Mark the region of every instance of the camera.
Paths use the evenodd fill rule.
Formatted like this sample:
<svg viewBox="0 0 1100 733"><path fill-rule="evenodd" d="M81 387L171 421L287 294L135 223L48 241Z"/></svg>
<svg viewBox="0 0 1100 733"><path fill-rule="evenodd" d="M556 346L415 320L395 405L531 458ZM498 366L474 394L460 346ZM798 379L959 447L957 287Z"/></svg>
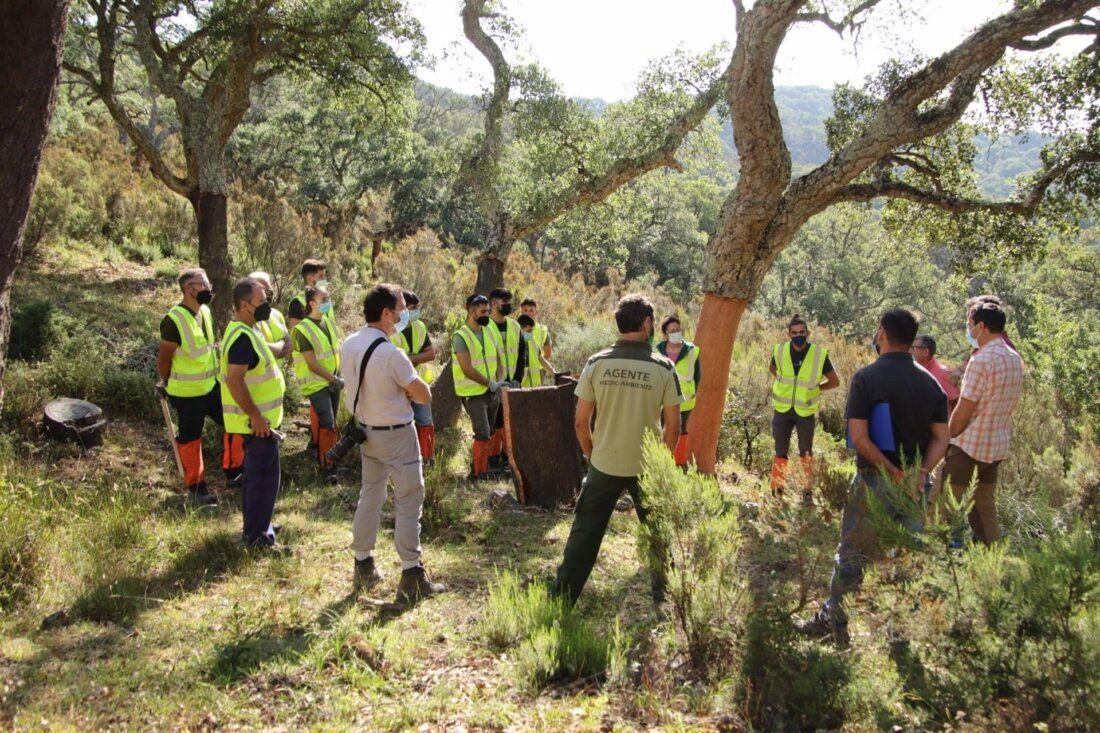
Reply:
<svg viewBox="0 0 1100 733"><path fill-rule="evenodd" d="M357 421L352 417L345 426L341 438L330 448L325 457L334 463L339 463L343 461L352 449L366 441L368 436L366 430L358 425Z"/></svg>

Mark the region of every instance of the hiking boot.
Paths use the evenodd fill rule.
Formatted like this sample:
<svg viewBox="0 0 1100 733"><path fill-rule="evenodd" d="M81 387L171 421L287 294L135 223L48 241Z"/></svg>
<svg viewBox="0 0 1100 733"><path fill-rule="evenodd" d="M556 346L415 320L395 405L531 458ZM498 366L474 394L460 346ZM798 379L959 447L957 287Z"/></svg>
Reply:
<svg viewBox="0 0 1100 733"><path fill-rule="evenodd" d="M797 631L807 637L819 639L829 639L838 646L847 647L850 642L847 617L838 609L831 610L827 607L822 607L813 617L796 625Z"/></svg>
<svg viewBox="0 0 1100 733"><path fill-rule="evenodd" d="M420 565L403 571L397 591L396 602L405 606L411 606L423 599L445 591L445 585L431 582L428 578L424 567Z"/></svg>
<svg viewBox="0 0 1100 733"><path fill-rule="evenodd" d="M188 498L191 505L196 507L216 505L218 502L217 497L209 492L205 483L203 482L189 487L188 494Z"/></svg>
<svg viewBox="0 0 1100 733"><path fill-rule="evenodd" d="M337 465L332 465L324 469L324 474L326 482L331 485L335 485L339 484L338 469Z"/></svg>
<svg viewBox="0 0 1100 733"><path fill-rule="evenodd" d="M354 575L353 586L356 591L367 589L382 581L384 577L378 569L372 555L362 560L354 560Z"/></svg>

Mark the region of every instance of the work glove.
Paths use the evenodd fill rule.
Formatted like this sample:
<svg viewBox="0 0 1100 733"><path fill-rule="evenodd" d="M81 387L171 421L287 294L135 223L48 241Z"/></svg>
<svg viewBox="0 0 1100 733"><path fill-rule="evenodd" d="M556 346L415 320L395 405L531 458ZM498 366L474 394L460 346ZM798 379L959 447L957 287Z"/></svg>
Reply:
<svg viewBox="0 0 1100 733"><path fill-rule="evenodd" d="M166 384L162 381L158 380L154 385L154 389L156 394L159 398L168 399L168 394L166 390Z"/></svg>
<svg viewBox="0 0 1100 733"><path fill-rule="evenodd" d="M333 380L330 383L330 385L333 390L338 392L343 390L345 386L345 382L342 378L338 376L334 376Z"/></svg>
<svg viewBox="0 0 1100 733"><path fill-rule="evenodd" d="M495 380L490 380L488 387L491 392L497 392L503 384Z"/></svg>
<svg viewBox="0 0 1100 733"><path fill-rule="evenodd" d="M512 380L505 383L505 385L511 389L518 389L521 387L521 383L517 380Z"/></svg>

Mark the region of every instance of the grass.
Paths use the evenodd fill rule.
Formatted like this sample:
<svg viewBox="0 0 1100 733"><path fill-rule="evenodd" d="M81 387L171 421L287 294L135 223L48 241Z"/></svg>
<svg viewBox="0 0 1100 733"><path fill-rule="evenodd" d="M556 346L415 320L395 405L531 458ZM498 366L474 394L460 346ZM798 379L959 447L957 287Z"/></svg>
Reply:
<svg viewBox="0 0 1100 733"><path fill-rule="evenodd" d="M838 530L844 464L833 458L818 512L801 511L794 491L784 500L766 498L758 476L729 465L706 501L737 509L727 525L738 534L735 573L744 580L746 605L736 643L725 642L719 680L694 671L681 628L659 617L650 603L648 572L639 559L634 512L615 512L593 573L574 613L555 605L545 595L572 522L568 512L487 509L483 498L497 485L467 483L467 437L459 430L441 430L422 536L428 569L449 591L402 614L387 611L399 574L388 504L376 556L387 580L369 596L353 596L350 525L358 491L358 472L351 469L335 487L320 481L306 446L303 412L289 416L283 457L286 481L275 512L294 557L267 558L244 552L237 542L241 522L235 497L211 470L213 488L223 495L219 506L194 510L183 504L163 428L139 399L121 401L102 446L87 456L74 447L43 442L23 425L0 436L0 728L48 728L413 730L726 730L996 728L1003 721L1034 721L1034 711L949 710L932 699L927 649L946 638L944 590L932 588L915 608L912 590L927 567L905 553L872 566L852 614L852 649L840 650L796 636L792 622L810 613L826 591ZM91 253L75 248L28 269L16 291L27 300L50 298L62 312L99 318L96 332L139 354L175 290L160 264L106 266ZM688 562L722 549L723 524L690 520L695 531L676 552L688 580ZM7 399L30 416L41 394L17 394L13 385L36 384L33 371L58 365L18 365ZM96 382L105 393L135 391L143 385L131 372L114 368L111 377ZM967 553L962 561L971 573L981 570L982 554ZM42 620L63 609L67 621L43 629ZM211 433L209 465L216 465L219 440ZM1095 613L1071 622L1100 626Z"/></svg>

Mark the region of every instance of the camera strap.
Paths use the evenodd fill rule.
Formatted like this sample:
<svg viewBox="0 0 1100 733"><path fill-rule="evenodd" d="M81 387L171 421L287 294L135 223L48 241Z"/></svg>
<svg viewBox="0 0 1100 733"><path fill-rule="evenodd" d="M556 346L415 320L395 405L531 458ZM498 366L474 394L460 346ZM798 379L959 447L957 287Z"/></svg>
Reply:
<svg viewBox="0 0 1100 733"><path fill-rule="evenodd" d="M370 344L363 357L360 366L358 384L357 390L352 409L352 418L355 419L355 415L361 394L363 390L363 382L367 365L373 353L380 344L385 343L388 339L379 336L375 341Z"/></svg>

